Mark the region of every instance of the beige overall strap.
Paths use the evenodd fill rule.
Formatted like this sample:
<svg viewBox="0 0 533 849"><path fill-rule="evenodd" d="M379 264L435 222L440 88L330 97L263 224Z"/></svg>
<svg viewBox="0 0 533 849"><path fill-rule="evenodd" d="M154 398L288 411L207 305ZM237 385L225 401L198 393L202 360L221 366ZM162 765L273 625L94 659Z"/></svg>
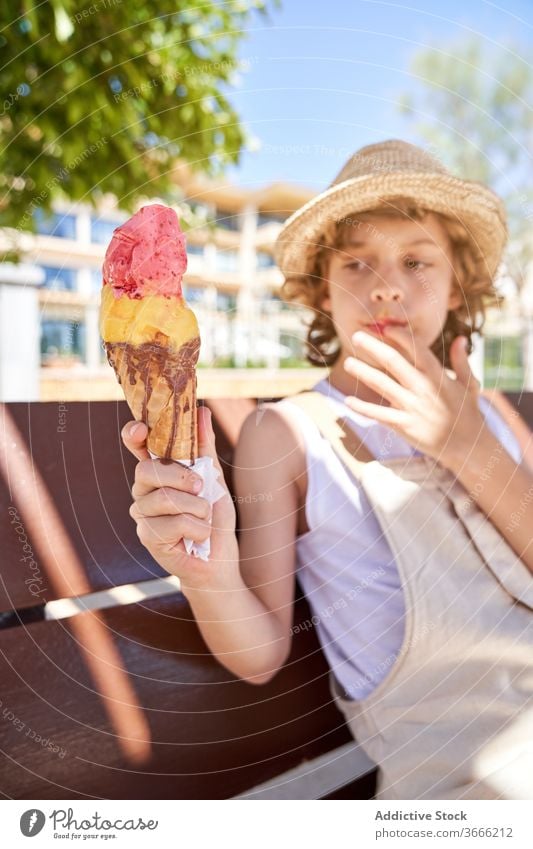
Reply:
<svg viewBox="0 0 533 849"><path fill-rule="evenodd" d="M322 393L311 391L305 391L285 399L295 404L305 411L318 427L321 433L330 443L339 458L359 481L361 477L363 469L368 462L375 460L374 456L370 453L353 429L348 426L342 418L338 417L327 401L326 397Z"/></svg>

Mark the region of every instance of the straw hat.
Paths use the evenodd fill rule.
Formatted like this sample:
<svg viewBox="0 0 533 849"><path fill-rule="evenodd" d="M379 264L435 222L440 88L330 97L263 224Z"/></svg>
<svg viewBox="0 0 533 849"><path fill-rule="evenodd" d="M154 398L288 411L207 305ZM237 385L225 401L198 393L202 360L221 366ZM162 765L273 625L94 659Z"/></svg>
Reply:
<svg viewBox="0 0 533 849"><path fill-rule="evenodd" d="M400 140L390 140L364 147L352 155L327 190L312 199L287 219L276 241L275 252L276 262L285 276L309 273L313 253L328 225L352 213L368 211L390 198L401 196L414 200L425 209L450 216L464 225L471 237L474 248L481 257L489 274L494 275L498 267L507 238L506 215L504 204L499 197L481 183L461 179L452 175L438 160L421 148Z"/></svg>

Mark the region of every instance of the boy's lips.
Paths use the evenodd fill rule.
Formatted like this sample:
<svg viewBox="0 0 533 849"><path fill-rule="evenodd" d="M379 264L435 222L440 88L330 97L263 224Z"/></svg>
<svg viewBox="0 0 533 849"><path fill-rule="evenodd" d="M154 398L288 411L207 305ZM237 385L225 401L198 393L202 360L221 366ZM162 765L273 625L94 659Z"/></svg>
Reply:
<svg viewBox="0 0 533 849"><path fill-rule="evenodd" d="M384 318L382 319L377 319L370 323L365 324L365 327L374 332L383 333L384 329L388 326L395 326L406 327L408 322L395 319Z"/></svg>

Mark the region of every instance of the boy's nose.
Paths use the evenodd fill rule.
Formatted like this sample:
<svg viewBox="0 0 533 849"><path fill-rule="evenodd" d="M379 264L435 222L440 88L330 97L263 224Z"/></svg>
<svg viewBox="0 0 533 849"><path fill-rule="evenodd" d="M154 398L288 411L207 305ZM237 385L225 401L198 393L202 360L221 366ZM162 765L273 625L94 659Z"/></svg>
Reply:
<svg viewBox="0 0 533 849"><path fill-rule="evenodd" d="M371 300L374 302L387 302L392 301L402 303L404 296L404 294L400 286L395 285L394 283L391 284L381 281L373 287L371 294Z"/></svg>

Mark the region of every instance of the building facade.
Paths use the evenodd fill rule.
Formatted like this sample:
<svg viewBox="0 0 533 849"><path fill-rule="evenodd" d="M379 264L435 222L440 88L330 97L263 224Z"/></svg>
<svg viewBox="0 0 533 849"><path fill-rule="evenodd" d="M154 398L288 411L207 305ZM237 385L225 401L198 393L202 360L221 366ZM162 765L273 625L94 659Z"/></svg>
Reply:
<svg viewBox="0 0 533 849"><path fill-rule="evenodd" d="M282 278L273 261L273 246L283 220L313 196L311 191L281 183L253 191L222 182L216 183L188 175L183 187L187 200L177 211L186 226L188 266L184 279L184 295L199 320L202 342L199 364L205 369L233 369L262 368L271 371L304 365L303 348L306 315L303 309L284 303L278 296ZM46 389L57 380L101 387L95 397L115 397L116 387L99 335L98 324L102 261L114 229L128 217L111 200L97 211L82 204L56 208L52 216L36 215L36 234L23 234L19 244L26 268L33 270L37 288L41 399L56 397L58 391ZM478 342L471 364L484 385L514 388L524 384L524 347L520 339L520 311L512 299L505 315L500 313L489 318L485 343Z"/></svg>
<svg viewBox="0 0 533 849"><path fill-rule="evenodd" d="M207 367L236 366L259 366L277 368L284 363L300 361L303 330L301 311L283 304L278 295L281 278L272 258L272 247L282 222L293 209L307 200L307 195L282 187L271 186L260 193L242 192L225 186L203 188L201 200L196 193L192 207L196 221L204 222L187 230L188 269L184 278L184 295L198 317L202 338L200 364ZM37 218L37 235L27 258L43 270L44 282L39 294L41 313L41 355L43 368L58 368L76 365L94 371L102 367L104 356L98 333L98 305L102 282L101 269L105 250L114 229L127 217L111 207L96 213L87 206L59 209L49 218ZM284 205L282 213L277 209L281 201Z"/></svg>

